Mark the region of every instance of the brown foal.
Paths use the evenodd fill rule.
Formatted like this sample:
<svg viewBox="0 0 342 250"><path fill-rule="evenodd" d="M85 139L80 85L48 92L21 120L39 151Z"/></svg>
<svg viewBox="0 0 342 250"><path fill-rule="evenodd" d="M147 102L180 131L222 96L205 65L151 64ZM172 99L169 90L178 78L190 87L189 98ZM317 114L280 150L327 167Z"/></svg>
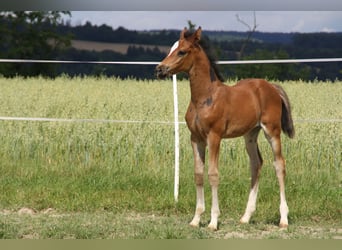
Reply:
<svg viewBox="0 0 342 250"><path fill-rule="evenodd" d="M156 68L156 74L158 78L164 78L180 72L185 72L189 75L191 94L191 100L186 115L186 122L191 134L191 141L194 158L194 172L196 188L196 211L190 225L197 227L200 221L200 216L205 210L203 178L205 161L205 150L208 145L209 159L208 175L212 193L211 221L208 227L213 230L217 230L219 213L218 192L219 179L218 160L221 139L244 136L247 152L250 159L251 178L251 188L245 212L239 222L248 223L256 207L258 188L258 181L263 161L257 143L257 138L261 128L272 148L274 159L274 165L280 188L280 227L288 227L288 208L285 196L285 161L282 155L280 134L282 129L290 138L294 137L294 129L289 101L286 93L281 87L270 83L262 79L247 79L239 81L235 86L224 85L215 64L203 47L201 41L201 27L194 32L190 33L185 29L181 32L179 41L175 43L169 54Z"/></svg>

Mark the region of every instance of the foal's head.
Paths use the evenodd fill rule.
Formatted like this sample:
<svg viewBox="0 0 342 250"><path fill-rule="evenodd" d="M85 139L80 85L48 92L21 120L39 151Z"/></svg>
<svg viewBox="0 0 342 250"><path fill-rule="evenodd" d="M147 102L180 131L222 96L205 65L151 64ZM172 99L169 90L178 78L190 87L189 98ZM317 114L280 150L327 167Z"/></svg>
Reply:
<svg viewBox="0 0 342 250"><path fill-rule="evenodd" d="M176 42L171 49L168 55L156 68L156 74L158 78L164 78L180 72L188 72L192 66L195 54L201 49L199 43L201 36L202 31L200 26L194 33L190 34L186 28L181 32L179 41Z"/></svg>

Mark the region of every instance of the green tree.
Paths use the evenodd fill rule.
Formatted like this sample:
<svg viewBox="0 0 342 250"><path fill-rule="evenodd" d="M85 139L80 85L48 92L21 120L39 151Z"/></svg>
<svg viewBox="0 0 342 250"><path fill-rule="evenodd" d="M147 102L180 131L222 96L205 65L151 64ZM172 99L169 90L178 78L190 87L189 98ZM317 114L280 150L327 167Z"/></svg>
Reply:
<svg viewBox="0 0 342 250"><path fill-rule="evenodd" d="M63 22L63 15L70 15L70 12L52 11L45 12L37 11L16 11L12 12L0 12L0 30L1 34L0 39L0 58L23 59L51 59L57 54L59 50L64 48L70 44L71 36L64 36L60 35L56 32L57 26ZM7 76L12 76L18 74L26 76L39 75L54 75L54 65L25 64L27 63L19 64L13 63L11 64L0 64L0 74Z"/></svg>

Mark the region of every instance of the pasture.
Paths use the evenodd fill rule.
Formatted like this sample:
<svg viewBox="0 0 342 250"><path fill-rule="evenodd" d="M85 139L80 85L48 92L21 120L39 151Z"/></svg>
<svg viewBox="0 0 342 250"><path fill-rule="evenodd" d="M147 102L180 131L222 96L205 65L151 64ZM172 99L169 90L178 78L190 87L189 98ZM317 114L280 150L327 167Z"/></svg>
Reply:
<svg viewBox="0 0 342 250"><path fill-rule="evenodd" d="M31 117L133 121L137 123L89 121L62 122L10 121L0 120L0 238L125 238L342 238L342 232L342 135L342 82L278 82L287 92L292 104L296 133L295 139L291 140L283 136L283 150L287 163L286 191L289 209L289 229L281 230L277 227L279 216L279 190L272 163L271 150L262 132L259 137L260 148L264 161L261 176L257 210L249 225L239 225L239 220L244 211L249 192L250 178L248 158L244 148L243 138L224 140L221 146L219 195L221 212L219 230L215 233L206 229L207 222L210 218L210 192L207 178L205 188L207 209L205 213L203 223L198 230L187 225L192 218L195 206L195 187L193 179L193 160L187 125L180 124L180 185L179 202L175 203L173 198L174 132L172 124L155 123L155 121L173 121L172 80L153 81L122 80L114 78L76 78L60 77L53 80L41 78L17 78L12 79L0 78L0 117ZM187 81L180 81L178 85L179 113L182 122L188 104L190 93Z"/></svg>

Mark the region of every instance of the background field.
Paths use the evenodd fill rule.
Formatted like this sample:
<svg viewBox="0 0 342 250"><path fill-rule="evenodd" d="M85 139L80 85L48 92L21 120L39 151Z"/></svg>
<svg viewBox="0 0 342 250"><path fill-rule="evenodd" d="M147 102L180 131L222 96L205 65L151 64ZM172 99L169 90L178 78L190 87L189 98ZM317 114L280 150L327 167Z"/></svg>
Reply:
<svg viewBox="0 0 342 250"><path fill-rule="evenodd" d="M76 40L71 40L71 46L79 50L98 51L96 52L107 51L113 51L118 52L124 54L126 54L130 46L133 47L139 48L139 47L152 50L156 48L157 48L162 52L166 54L170 51L170 46L164 46L150 45L140 44L118 43L114 43L96 42L92 41Z"/></svg>
<svg viewBox="0 0 342 250"><path fill-rule="evenodd" d="M280 83L286 90L292 103L297 137L293 141L283 136L283 149L287 162L287 191L290 225L288 230L280 231L276 226L279 219L279 203L278 186L272 165L271 151L262 134L259 141L264 160L257 209L250 225L239 225L238 221L244 210L248 195L250 179L248 160L245 152L242 138L222 142L220 161L220 186L219 195L221 208L220 227L219 232L211 232L206 229L210 214L210 194L208 184L206 188L207 207L202 226L198 229L191 228L186 224L191 220L195 207L195 189L193 181L193 163L188 131L185 125L180 125L181 160L179 203L175 203L173 197L174 138L172 125L153 123L149 121L173 121L172 81L141 81L110 78L75 78L61 77L54 80L39 78L18 78L10 79L0 78L0 116L123 120L146 121L145 123L65 122L0 121L0 238L338 238L342 237L342 176L341 171L342 153L342 82L286 82ZM180 117L183 119L189 98L189 87L187 81L178 84Z"/></svg>

